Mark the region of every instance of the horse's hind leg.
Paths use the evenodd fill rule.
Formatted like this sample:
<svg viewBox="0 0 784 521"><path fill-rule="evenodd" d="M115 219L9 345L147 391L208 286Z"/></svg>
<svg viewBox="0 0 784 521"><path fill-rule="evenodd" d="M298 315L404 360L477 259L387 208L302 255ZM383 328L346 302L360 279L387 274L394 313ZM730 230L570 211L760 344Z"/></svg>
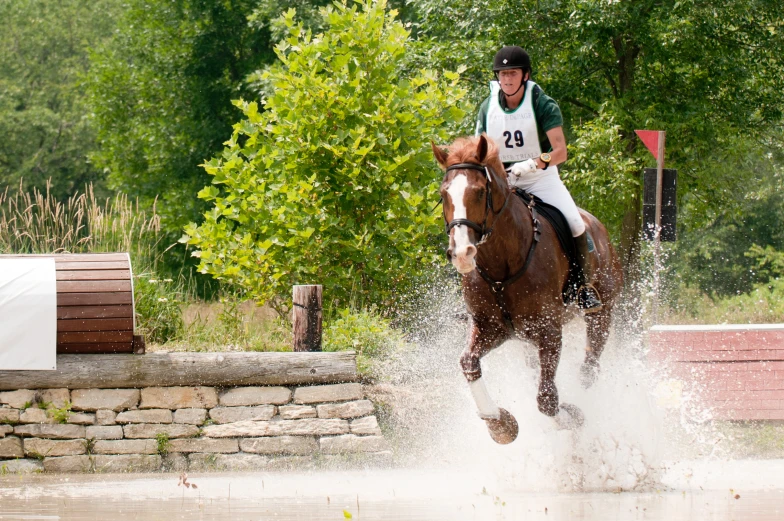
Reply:
<svg viewBox="0 0 784 521"><path fill-rule="evenodd" d="M548 331L544 331L537 335L534 340L539 349L540 365L540 375L539 390L537 394L538 409L544 414L555 418L558 424L563 428L573 428L581 426L584 420L583 414L578 407L565 403L559 403L559 397L555 381L555 377L560 358L562 343L562 334L560 328L553 328Z"/></svg>
<svg viewBox="0 0 784 521"><path fill-rule="evenodd" d="M586 315L585 319L587 327L588 346L586 348L586 352L585 359L581 367L581 381L584 388L587 388L594 384L599 374L599 360L607 341L610 331L611 311L606 307L599 312Z"/></svg>
<svg viewBox="0 0 784 521"><path fill-rule="evenodd" d="M548 331L543 331L531 338L538 347L540 364L540 374L539 389L537 395L537 401L540 412L548 416L555 416L559 409L559 398L557 388L555 384L555 377L560 358L562 343L561 329L553 328Z"/></svg>
<svg viewBox="0 0 784 521"><path fill-rule="evenodd" d="M479 416L485 421L493 440L500 444L508 444L516 439L518 432L518 425L515 419L509 412L495 404L489 394L482 376L481 363L481 358L505 340L508 335L505 329L499 326L480 329L474 322L469 331L468 345L462 354L460 360L461 367L468 382L478 410Z"/></svg>

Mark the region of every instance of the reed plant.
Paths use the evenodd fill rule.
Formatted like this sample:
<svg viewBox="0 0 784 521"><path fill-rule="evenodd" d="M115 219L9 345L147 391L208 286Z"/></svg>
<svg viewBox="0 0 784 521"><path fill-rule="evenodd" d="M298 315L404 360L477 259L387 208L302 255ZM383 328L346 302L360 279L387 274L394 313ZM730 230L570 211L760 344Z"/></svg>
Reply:
<svg viewBox="0 0 784 521"><path fill-rule="evenodd" d="M157 274L161 253L160 242L162 238L160 219L154 206L150 209L143 208L124 194L118 194L102 201L97 198L92 185L88 185L83 193L76 193L63 202L52 196L49 183L44 191L33 188L27 192L21 182L15 192L7 188L0 194L0 254L45 254L126 252L130 254L135 280L134 289L137 331L146 336L148 342L161 343L176 338L183 330L181 305L186 293L187 281L184 276L176 280L161 277Z"/></svg>
<svg viewBox="0 0 784 521"><path fill-rule="evenodd" d="M160 218L153 207L149 212L140 207L138 202L129 201L127 195L119 194L102 202L95 195L92 185L88 185L83 193L76 193L63 202L52 196L48 182L44 192L34 188L26 191L21 181L18 189L12 192L8 186L0 195L0 253L30 254L108 252L129 252L135 263L143 263L146 267L156 265L160 234Z"/></svg>

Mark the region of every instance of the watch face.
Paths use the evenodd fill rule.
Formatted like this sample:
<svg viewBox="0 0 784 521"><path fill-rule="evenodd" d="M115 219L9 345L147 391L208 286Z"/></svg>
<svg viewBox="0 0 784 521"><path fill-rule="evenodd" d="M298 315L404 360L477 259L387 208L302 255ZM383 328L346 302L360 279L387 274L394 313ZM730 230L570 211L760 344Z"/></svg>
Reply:
<svg viewBox="0 0 784 521"><path fill-rule="evenodd" d="M551 155L548 153L542 153L540 157L540 159L544 162L549 163L551 160Z"/></svg>

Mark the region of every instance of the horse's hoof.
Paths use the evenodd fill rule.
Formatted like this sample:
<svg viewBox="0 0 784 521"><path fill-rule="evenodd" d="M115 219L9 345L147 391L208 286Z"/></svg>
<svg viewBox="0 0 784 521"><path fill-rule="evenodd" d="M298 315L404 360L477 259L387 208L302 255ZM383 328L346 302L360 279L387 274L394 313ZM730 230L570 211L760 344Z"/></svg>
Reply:
<svg viewBox="0 0 784 521"><path fill-rule="evenodd" d="M518 437L519 427L517 421L507 410L500 408L500 419L485 419L491 437L497 444L508 444L514 441Z"/></svg>
<svg viewBox="0 0 784 521"><path fill-rule="evenodd" d="M580 428L584 423L584 415L580 409L574 405L566 403L562 403L559 408L558 414L555 417L558 429L563 429L574 430Z"/></svg>
<svg viewBox="0 0 784 521"><path fill-rule="evenodd" d="M580 369L581 383L584 389L588 389L595 383L598 378L599 370L599 366L597 365L587 363L583 363Z"/></svg>

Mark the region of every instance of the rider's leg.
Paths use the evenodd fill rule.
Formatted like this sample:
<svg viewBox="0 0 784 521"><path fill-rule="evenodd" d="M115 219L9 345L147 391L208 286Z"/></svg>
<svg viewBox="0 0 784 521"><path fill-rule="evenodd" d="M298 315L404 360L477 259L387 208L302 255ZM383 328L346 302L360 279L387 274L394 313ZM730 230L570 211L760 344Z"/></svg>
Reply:
<svg viewBox="0 0 784 521"><path fill-rule="evenodd" d="M585 231L583 234L574 238L578 256L578 261L583 272L584 282L583 286L578 290L578 305L587 313L594 313L599 311L604 307L599 297L598 292L592 284L594 272L592 262L588 241L588 235Z"/></svg>
<svg viewBox="0 0 784 521"><path fill-rule="evenodd" d="M541 170L516 182L516 186L538 197L543 201L558 208L566 219L574 238L585 233L585 224L570 194L558 175L556 168L549 167L546 174Z"/></svg>
<svg viewBox="0 0 784 521"><path fill-rule="evenodd" d="M593 271L592 260L589 249L585 224L573 199L558 175L557 171L550 173L550 168L548 174L533 176L523 189L538 197L543 201L556 207L562 212L570 227L578 252L578 261L584 277L585 282L578 291L578 303L581 309L589 313L599 311L603 306L597 291L593 285Z"/></svg>

